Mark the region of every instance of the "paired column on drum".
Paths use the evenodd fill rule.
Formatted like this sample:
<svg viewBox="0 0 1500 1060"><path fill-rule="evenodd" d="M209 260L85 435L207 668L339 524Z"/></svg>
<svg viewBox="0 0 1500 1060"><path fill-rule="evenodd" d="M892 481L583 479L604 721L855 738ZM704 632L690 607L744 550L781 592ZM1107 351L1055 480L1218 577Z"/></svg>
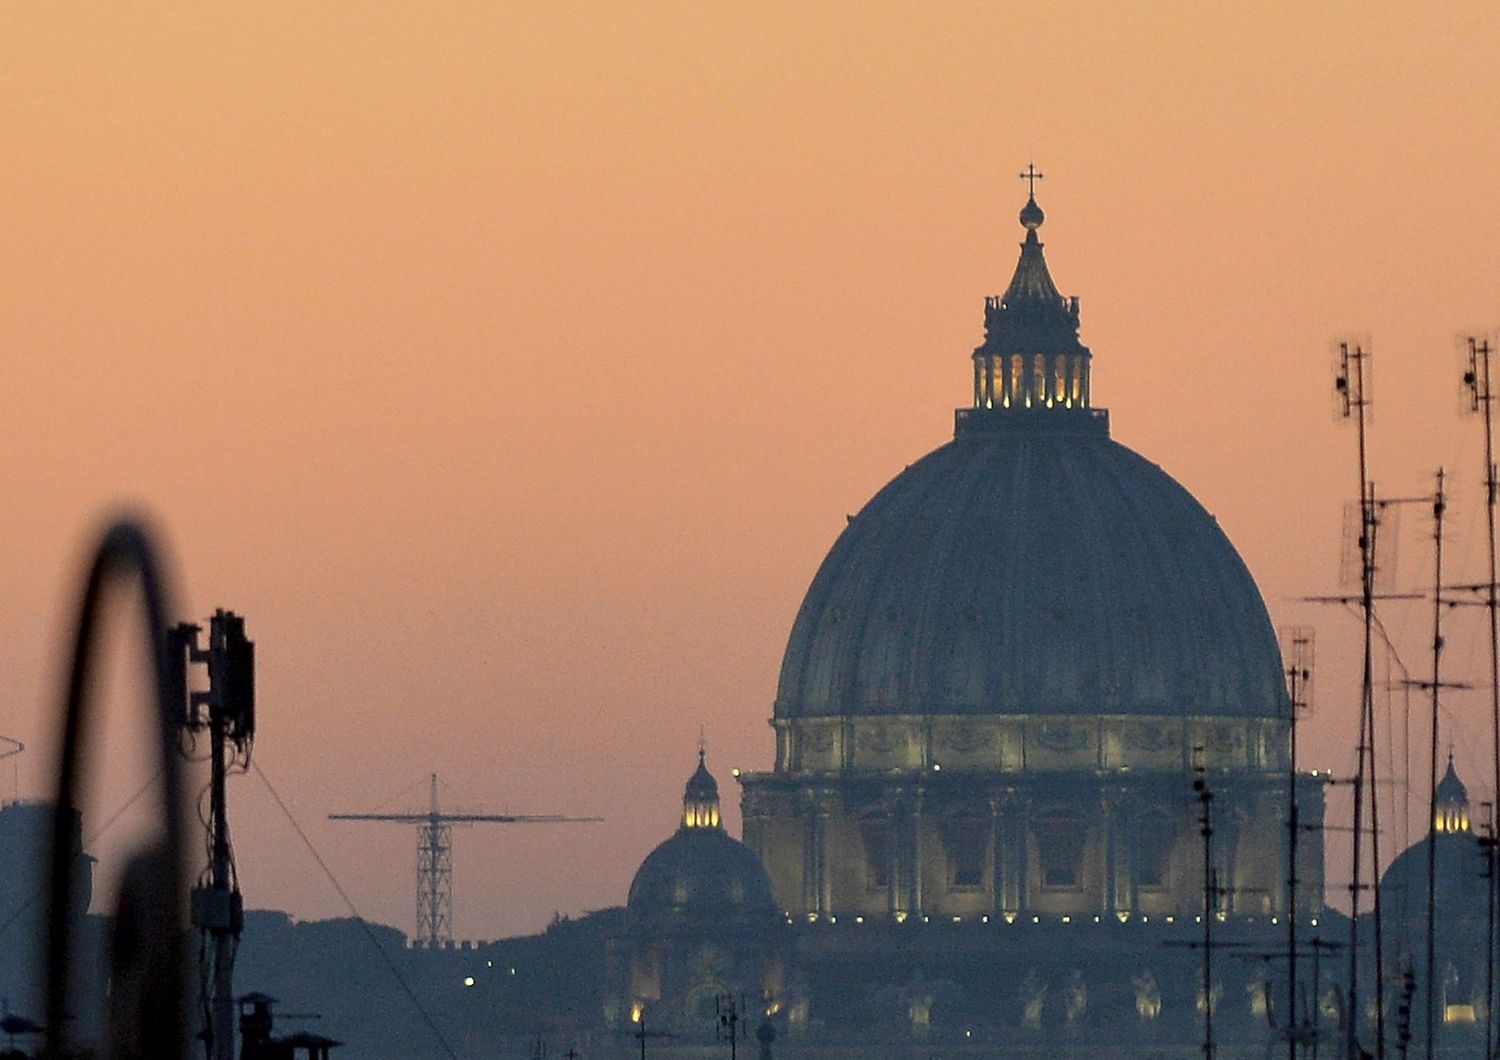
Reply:
<svg viewBox="0 0 1500 1060"><path fill-rule="evenodd" d="M1137 841L1138 820L1133 801L1125 790L1107 790L1102 793L1101 804L1104 833L1105 870L1101 914L1124 918L1134 913L1137 907L1133 866L1133 854Z"/></svg>
<svg viewBox="0 0 1500 1060"><path fill-rule="evenodd" d="M829 861L829 820L833 811L828 801L834 796L827 791L810 791L808 796L804 814L803 870L804 896L803 908L810 914L820 918L831 912L831 875Z"/></svg>
<svg viewBox="0 0 1500 1060"><path fill-rule="evenodd" d="M1027 906L1028 804L1024 797L1013 791L1005 791L991 797L990 806L993 841L993 886L994 914L1012 918L1023 912Z"/></svg>

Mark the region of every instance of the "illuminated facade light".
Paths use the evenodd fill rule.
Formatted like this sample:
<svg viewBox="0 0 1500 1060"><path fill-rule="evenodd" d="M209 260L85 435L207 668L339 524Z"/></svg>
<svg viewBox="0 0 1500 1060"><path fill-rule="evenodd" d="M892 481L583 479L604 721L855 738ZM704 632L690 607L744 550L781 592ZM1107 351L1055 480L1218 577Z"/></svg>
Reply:
<svg viewBox="0 0 1500 1060"><path fill-rule="evenodd" d="M472 976L466 976L463 980L463 986L466 988L472 988L475 984L475 978Z"/></svg>

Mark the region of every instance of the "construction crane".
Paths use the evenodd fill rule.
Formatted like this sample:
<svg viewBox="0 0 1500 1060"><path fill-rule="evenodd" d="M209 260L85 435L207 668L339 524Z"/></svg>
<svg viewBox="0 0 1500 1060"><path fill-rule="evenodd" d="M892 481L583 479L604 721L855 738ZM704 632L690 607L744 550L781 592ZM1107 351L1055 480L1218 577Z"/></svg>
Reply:
<svg viewBox="0 0 1500 1060"><path fill-rule="evenodd" d="M416 886L417 924L416 937L429 948L438 948L452 941L452 829L453 825L599 822L603 818L554 815L535 815L444 813L439 808L438 775L434 773L431 777L430 807L424 812L392 813L357 813L329 814L329 821L368 821L418 825Z"/></svg>

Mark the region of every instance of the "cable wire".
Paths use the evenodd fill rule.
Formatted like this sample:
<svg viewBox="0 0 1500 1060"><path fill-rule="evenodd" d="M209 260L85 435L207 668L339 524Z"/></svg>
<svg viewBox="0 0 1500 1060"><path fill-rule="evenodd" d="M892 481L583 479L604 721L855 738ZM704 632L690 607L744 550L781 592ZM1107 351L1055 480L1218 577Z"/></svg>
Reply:
<svg viewBox="0 0 1500 1060"><path fill-rule="evenodd" d="M260 779L311 855L360 926L363 932L407 997L411 1002L450 1060L459 1060L456 1053L372 930L296 818L257 762L252 762L250 768Z"/></svg>

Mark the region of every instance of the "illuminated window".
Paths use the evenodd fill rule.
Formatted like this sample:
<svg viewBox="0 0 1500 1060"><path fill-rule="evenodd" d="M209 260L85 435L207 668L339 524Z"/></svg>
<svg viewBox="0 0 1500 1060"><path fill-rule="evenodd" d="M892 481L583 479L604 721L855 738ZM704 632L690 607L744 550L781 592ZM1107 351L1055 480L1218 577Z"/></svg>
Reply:
<svg viewBox="0 0 1500 1060"><path fill-rule="evenodd" d="M1033 357L1032 385L1028 396L1034 395L1038 402L1043 401L1046 397L1048 389L1047 384L1045 358L1039 354Z"/></svg>
<svg viewBox="0 0 1500 1060"><path fill-rule="evenodd" d="M1010 367L1010 381L1007 406L1012 403L1019 404L1023 403L1024 387L1023 377L1024 369L1022 358L1018 356L1013 356L1008 359Z"/></svg>

